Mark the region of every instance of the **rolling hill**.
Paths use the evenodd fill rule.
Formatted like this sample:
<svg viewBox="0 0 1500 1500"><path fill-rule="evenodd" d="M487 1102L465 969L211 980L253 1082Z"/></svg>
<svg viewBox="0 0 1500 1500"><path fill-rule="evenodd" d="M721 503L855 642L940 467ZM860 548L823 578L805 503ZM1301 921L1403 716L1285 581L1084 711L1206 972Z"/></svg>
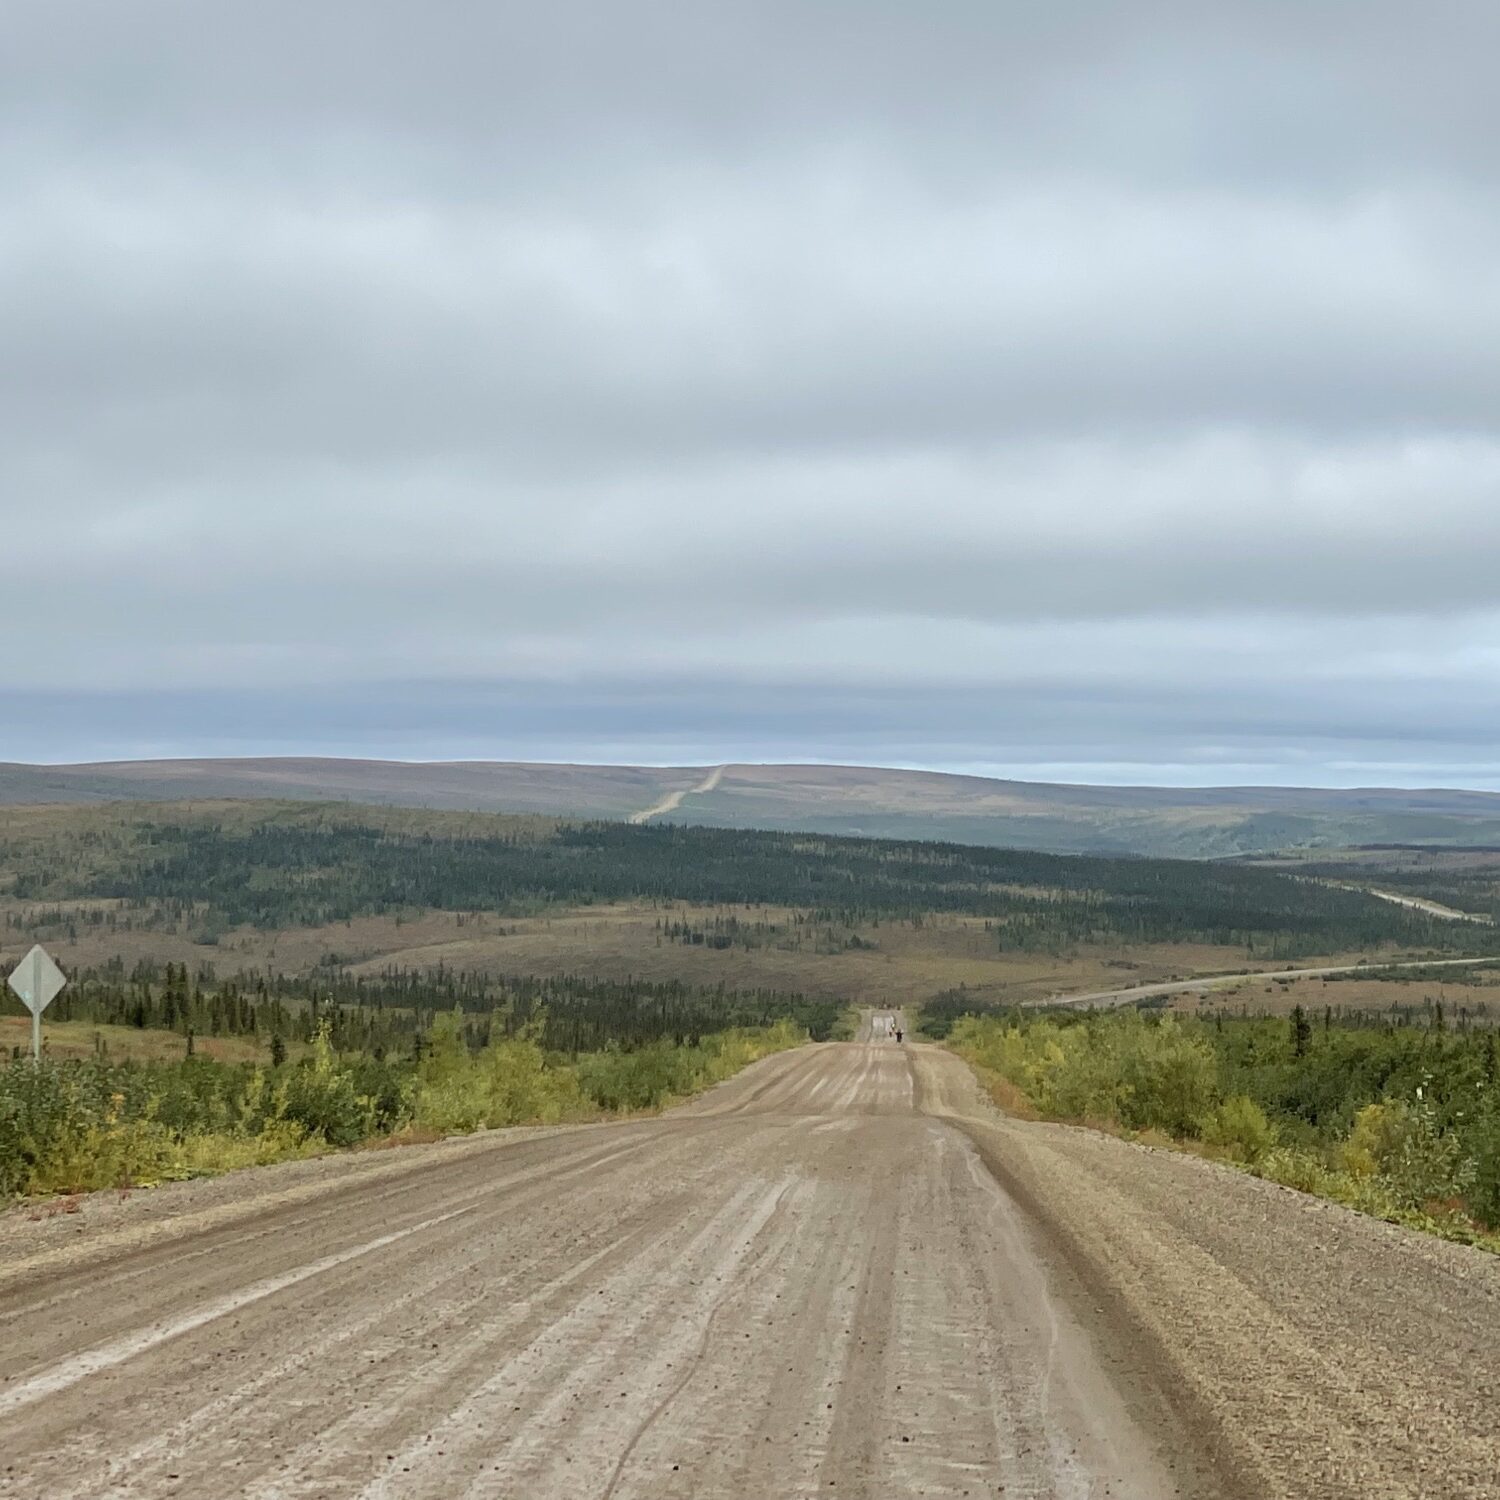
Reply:
<svg viewBox="0 0 1500 1500"><path fill-rule="evenodd" d="M499 762L418 763L345 759L266 758L135 761L70 765L0 765L0 804L202 800L227 798L334 801L433 809L524 812L607 819L641 817L722 827L749 827L1021 847L1056 852L1094 852L1223 857L1295 848L1330 848L1383 843L1500 844L1500 794L1459 790L1240 788L1191 789L1028 783L914 770L810 765L729 765L715 778L714 767L638 767Z"/></svg>

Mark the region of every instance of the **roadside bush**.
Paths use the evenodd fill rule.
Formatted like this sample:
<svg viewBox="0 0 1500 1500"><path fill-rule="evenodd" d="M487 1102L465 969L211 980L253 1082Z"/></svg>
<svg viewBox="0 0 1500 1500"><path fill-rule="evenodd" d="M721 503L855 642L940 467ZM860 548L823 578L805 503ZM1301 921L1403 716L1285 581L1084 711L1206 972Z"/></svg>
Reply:
<svg viewBox="0 0 1500 1500"><path fill-rule="evenodd" d="M1046 1113L1063 1117L1106 1121L1125 1119L1130 1107L1129 1086L1125 1078L1119 1049L1089 1028L1079 1027L1043 1035L1025 1064L1023 1089L1036 1090L1036 1102Z"/></svg>
<svg viewBox="0 0 1500 1500"><path fill-rule="evenodd" d="M1337 1153L1346 1171L1359 1178L1378 1176L1401 1208L1414 1209L1463 1197L1475 1177L1475 1166L1454 1134L1438 1133L1430 1107L1398 1099L1369 1104L1358 1111L1352 1131Z"/></svg>
<svg viewBox="0 0 1500 1500"><path fill-rule="evenodd" d="M146 1069L132 1069L123 1116L146 1116L176 1134L230 1132L244 1127L244 1101L254 1070L240 1066L219 1064L206 1057L193 1057L179 1063Z"/></svg>
<svg viewBox="0 0 1500 1500"><path fill-rule="evenodd" d="M46 1158L81 1112L77 1090L59 1069L48 1062L36 1067L19 1060L11 1062L0 1075L0 1191L7 1196L28 1190L39 1160Z"/></svg>
<svg viewBox="0 0 1500 1500"><path fill-rule="evenodd" d="M57 1064L45 1059L39 1064L19 1059L0 1071L0 1195L41 1194L156 1183L325 1149L322 1138L275 1114L278 1106L260 1075L207 1062L114 1067L93 1062Z"/></svg>
<svg viewBox="0 0 1500 1500"><path fill-rule="evenodd" d="M1352 1189L1356 1179L1350 1178L1341 1183L1340 1176L1318 1154L1301 1149L1283 1146L1270 1148L1255 1165L1257 1174L1281 1185L1314 1195L1338 1199Z"/></svg>
<svg viewBox="0 0 1500 1500"><path fill-rule="evenodd" d="M689 1092L693 1075L692 1062L687 1049L660 1043L627 1051L609 1049L580 1059L578 1070L579 1083L585 1095L601 1108L617 1112L637 1111L658 1106L664 1099Z"/></svg>
<svg viewBox="0 0 1500 1500"><path fill-rule="evenodd" d="M722 1080L760 1056L807 1040L806 1031L790 1023L707 1035L690 1047L661 1042L633 1050L586 1054L571 1062L543 1050L544 1017L510 1037L498 1036L478 1054L469 1051L460 1012L439 1017L431 1029L420 1064L337 1054L324 1027L300 1063L264 1069L193 1058L167 1063L14 1061L0 1067L0 1197L153 1183L320 1153L414 1125L442 1133L583 1118L599 1112L654 1108Z"/></svg>
<svg viewBox="0 0 1500 1500"><path fill-rule="evenodd" d="M521 1123L551 1123L579 1114L583 1106L576 1073L569 1065L550 1066L539 1042L540 1022L512 1038L496 1038L479 1054L470 1053L463 1039L463 1017L457 1012L437 1018L429 1035L427 1049L418 1071L412 1122L422 1128L457 1133Z"/></svg>
<svg viewBox="0 0 1500 1500"><path fill-rule="evenodd" d="M962 1016L953 1022L948 1045L978 1068L999 1077L1042 1114L1057 1118L1124 1125L1146 1137L1197 1140L1266 1179L1335 1201L1363 1212L1467 1242L1500 1246L1475 1225L1500 1225L1500 1096L1494 1077L1495 1040L1403 1027L1325 1026L1320 1034L1289 1032L1281 1019L1246 1019L1229 1024L1114 1013L1090 1016Z"/></svg>
<svg viewBox="0 0 1500 1500"><path fill-rule="evenodd" d="M388 1134L399 1129L410 1120L413 1109L414 1081L410 1064L361 1054L345 1060L345 1066L356 1094L367 1102L372 1114L375 1134Z"/></svg>
<svg viewBox="0 0 1500 1500"><path fill-rule="evenodd" d="M1475 1216L1492 1229L1500 1229L1500 1114L1492 1101L1490 1111L1476 1121L1470 1136L1470 1143L1473 1154L1473 1174L1466 1199Z"/></svg>
<svg viewBox="0 0 1500 1500"><path fill-rule="evenodd" d="M620 1112L657 1108L673 1099L685 1097L729 1077L759 1058L806 1041L806 1031L785 1020L758 1030L734 1030L713 1034L688 1047L659 1043L628 1051L613 1049L580 1057L577 1068L578 1082L584 1094L602 1109Z"/></svg>
<svg viewBox="0 0 1500 1500"><path fill-rule="evenodd" d="M342 1065L333 1051L326 1028L316 1034L308 1056L286 1073L274 1095L274 1104L264 1123L290 1122L309 1134L319 1136L331 1146L349 1146L372 1135L375 1129L375 1111L372 1101L358 1094L352 1072Z"/></svg>
<svg viewBox="0 0 1500 1500"><path fill-rule="evenodd" d="M486 1099L485 1124L492 1127L522 1123L552 1123L580 1114L583 1103L576 1070L570 1065L549 1066L538 1039L529 1034L492 1042L479 1056L478 1067Z"/></svg>
<svg viewBox="0 0 1500 1500"><path fill-rule="evenodd" d="M1260 1107L1245 1095L1235 1095L1223 1101L1202 1120L1198 1133L1203 1142L1237 1161L1249 1164L1259 1163L1278 1143L1279 1132Z"/></svg>
<svg viewBox="0 0 1500 1500"><path fill-rule="evenodd" d="M1041 1020L1021 1023L966 1017L954 1025L949 1044L964 1057L1000 1074L1021 1089L1042 1113L1060 1118L1115 1120L1136 1129L1158 1129L1177 1136L1194 1134L1201 1119L1217 1102L1216 1066L1211 1049L1199 1039L1186 1033L1174 1018L1148 1019L1132 1014L1067 1025Z"/></svg>
<svg viewBox="0 0 1500 1500"><path fill-rule="evenodd" d="M1154 1025L1139 1019L1119 1030L1120 1068L1125 1094L1124 1122L1136 1128L1157 1128L1175 1136L1192 1136L1206 1113L1214 1106L1218 1092L1215 1060L1210 1048L1197 1037L1186 1034L1175 1018L1169 1017Z"/></svg>

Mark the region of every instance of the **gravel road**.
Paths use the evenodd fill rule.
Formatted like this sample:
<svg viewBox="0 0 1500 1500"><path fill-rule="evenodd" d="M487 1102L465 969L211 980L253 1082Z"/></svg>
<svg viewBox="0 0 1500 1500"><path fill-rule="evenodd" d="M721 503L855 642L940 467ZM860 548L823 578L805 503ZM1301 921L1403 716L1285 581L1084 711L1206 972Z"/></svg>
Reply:
<svg viewBox="0 0 1500 1500"><path fill-rule="evenodd" d="M672 791L651 807L631 813L626 821L633 824L644 824L655 818L676 810L687 796L708 794L717 788L729 767L721 765L712 769L700 782L691 787Z"/></svg>
<svg viewBox="0 0 1500 1500"><path fill-rule="evenodd" d="M511 1497L515 1500L789 1500L793 1497L1297 1497L1500 1497L1500 1447L1493 1433L1500 1337L1500 1261L1373 1222L1212 1165L1078 1130L1005 1121L988 1107L964 1065L938 1049L879 1041L806 1048L766 1060L692 1105L658 1120L494 1135L263 1170L131 1196L95 1195L75 1214L0 1218L0 1495L76 1500L116 1497Z"/></svg>
<svg viewBox="0 0 1500 1500"><path fill-rule="evenodd" d="M1381 975L1392 971L1461 968L1495 964L1496 955L1450 959L1406 960L1388 963L1371 963L1240 971L1191 979L1144 983L1126 988L1080 993L1064 993L1025 1003L1039 1007L1105 1008L1132 1004L1144 999L1196 992L1207 993L1217 989L1236 986L1248 980L1273 981L1342 976Z"/></svg>

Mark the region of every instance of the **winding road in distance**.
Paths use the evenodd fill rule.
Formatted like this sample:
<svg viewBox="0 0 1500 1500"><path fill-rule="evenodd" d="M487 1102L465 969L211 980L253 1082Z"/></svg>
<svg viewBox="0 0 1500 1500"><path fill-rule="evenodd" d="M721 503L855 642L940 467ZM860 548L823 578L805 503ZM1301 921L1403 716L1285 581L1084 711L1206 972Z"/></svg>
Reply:
<svg viewBox="0 0 1500 1500"><path fill-rule="evenodd" d="M1496 963L1500 957L1491 956L1367 963L1268 970L1241 971L1191 979L1144 983L1133 987L1083 993L1064 993L1024 1003L1029 1006L1054 1007L1105 1008L1133 1003L1143 999L1235 986L1248 980L1270 981L1369 974L1376 975L1393 970L1421 970L1469 967Z"/></svg>
<svg viewBox="0 0 1500 1500"><path fill-rule="evenodd" d="M653 806L631 813L627 820L630 824L642 825L657 817L675 811L688 796L710 793L717 788L728 768L726 764L714 768L698 783L691 787L677 790L669 793Z"/></svg>
<svg viewBox="0 0 1500 1500"><path fill-rule="evenodd" d="M951 1053L882 1039L874 1016L857 1042L804 1047L763 1061L693 1104L658 1119L493 1134L265 1169L133 1195L96 1194L76 1213L0 1215L0 1496L76 1500L134 1497L584 1500L797 1500L798 1496L1167 1500L1171 1497L1495 1497L1500 1463L1495 1427L1500 1260L1381 1224L1208 1163L1089 1132L1003 1119Z"/></svg>

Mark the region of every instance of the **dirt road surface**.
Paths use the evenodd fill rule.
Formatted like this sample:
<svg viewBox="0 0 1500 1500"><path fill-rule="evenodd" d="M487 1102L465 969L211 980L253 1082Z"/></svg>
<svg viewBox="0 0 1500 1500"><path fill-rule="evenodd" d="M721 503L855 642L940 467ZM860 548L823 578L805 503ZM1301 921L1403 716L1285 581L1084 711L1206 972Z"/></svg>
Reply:
<svg viewBox="0 0 1500 1500"><path fill-rule="evenodd" d="M675 811L688 796L710 793L718 787L728 767L721 765L711 770L702 781L690 788L673 791L649 808L640 810L630 814L627 821L633 824L644 824L656 817Z"/></svg>
<svg viewBox="0 0 1500 1500"><path fill-rule="evenodd" d="M1249 980L1275 981L1365 974L1378 975L1394 970L1421 970L1471 967L1496 963L1496 955L1453 959L1436 959L1387 963L1307 967L1272 970L1251 970L1191 979L1146 983L1127 988L1083 993L1064 993L1025 1003L1044 1007L1106 1008L1130 1004L1147 998L1213 990L1237 985Z"/></svg>
<svg viewBox="0 0 1500 1500"><path fill-rule="evenodd" d="M1499 1497L1500 1261L1368 1220L1223 1168L1081 1130L1003 1120L951 1054L886 1040L805 1048L769 1059L664 1119L494 1135L302 1163L130 1196L95 1195L75 1214L0 1218L0 1496L95 1500L117 1497L612 1500L976 1497L1165 1500L1169 1497Z"/></svg>
<svg viewBox="0 0 1500 1500"><path fill-rule="evenodd" d="M1479 923L1492 926L1492 918L1485 914L1462 911L1426 898L1387 891L1374 888L1366 888L1369 894L1382 901L1422 912L1444 920Z"/></svg>

